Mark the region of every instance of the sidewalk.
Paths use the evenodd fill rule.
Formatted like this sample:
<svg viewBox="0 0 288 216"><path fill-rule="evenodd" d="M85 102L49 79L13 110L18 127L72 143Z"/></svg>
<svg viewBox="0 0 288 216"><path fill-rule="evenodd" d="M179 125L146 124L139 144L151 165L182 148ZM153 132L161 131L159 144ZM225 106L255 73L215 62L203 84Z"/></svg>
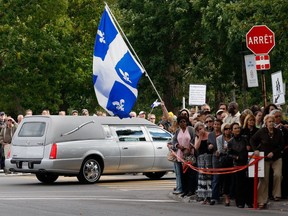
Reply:
<svg viewBox="0 0 288 216"><path fill-rule="evenodd" d="M284 199L286 200L275 201L271 201L269 200L267 208L268 210L272 210L284 212L288 212L288 199ZM171 191L168 196L169 196L169 198L173 199L179 202L192 203L199 203L196 201L196 197L195 195L188 197L186 197L182 198L181 195L174 195ZM235 208L237 208L234 200L230 200L230 207ZM222 198L219 202L214 205L222 205L224 209L224 203ZM265 211L265 209L263 210L257 210L260 211ZM200 201L199 204L201 203Z"/></svg>

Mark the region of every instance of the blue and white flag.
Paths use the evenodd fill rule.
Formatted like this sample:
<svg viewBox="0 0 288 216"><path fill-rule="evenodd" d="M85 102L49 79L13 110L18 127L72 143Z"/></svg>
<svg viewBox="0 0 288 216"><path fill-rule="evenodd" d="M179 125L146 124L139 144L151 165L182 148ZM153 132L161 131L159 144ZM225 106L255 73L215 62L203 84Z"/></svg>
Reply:
<svg viewBox="0 0 288 216"><path fill-rule="evenodd" d="M106 6L99 25L95 42L93 60L93 82L96 95L99 105L101 106L111 115L119 116L121 118L129 117L129 114L135 104L138 93L137 86L138 82L144 71L143 69L135 59L131 53L125 42L119 32L110 14L108 6Z"/></svg>
<svg viewBox="0 0 288 216"><path fill-rule="evenodd" d="M159 100L157 99L156 99L151 106L152 109L160 105L162 103L157 101Z"/></svg>

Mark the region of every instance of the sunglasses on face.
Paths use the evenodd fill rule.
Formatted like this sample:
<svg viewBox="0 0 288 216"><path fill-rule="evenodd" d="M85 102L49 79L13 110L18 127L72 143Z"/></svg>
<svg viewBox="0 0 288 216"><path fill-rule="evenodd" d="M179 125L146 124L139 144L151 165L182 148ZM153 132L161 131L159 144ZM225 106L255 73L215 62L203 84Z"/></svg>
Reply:
<svg viewBox="0 0 288 216"><path fill-rule="evenodd" d="M205 121L205 123L209 123L214 122L212 120L209 120Z"/></svg>
<svg viewBox="0 0 288 216"><path fill-rule="evenodd" d="M229 130L231 130L231 128L224 128L224 131Z"/></svg>

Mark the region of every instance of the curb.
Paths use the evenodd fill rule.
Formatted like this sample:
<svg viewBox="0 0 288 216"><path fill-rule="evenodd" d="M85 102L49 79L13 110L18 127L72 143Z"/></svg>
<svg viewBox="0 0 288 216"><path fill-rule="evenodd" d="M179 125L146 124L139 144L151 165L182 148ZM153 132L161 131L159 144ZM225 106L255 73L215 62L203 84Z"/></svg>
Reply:
<svg viewBox="0 0 288 216"><path fill-rule="evenodd" d="M10 175L10 177L15 176L28 176L33 174L29 173L4 173L6 172L2 169L0 169L0 178L1 176L5 176L9 177Z"/></svg>
<svg viewBox="0 0 288 216"><path fill-rule="evenodd" d="M281 200L276 202L274 201L269 201L267 204L267 210L279 211L284 212L288 212L288 201L287 199L285 200ZM196 197L196 195L191 196L182 198L181 195L174 195L173 192L169 192L168 196L169 198L179 202L188 203L198 203L200 204L202 202L197 202ZM221 196L220 201L216 202L215 206L216 205L222 205L224 208L224 198L222 197ZM230 206L232 207L236 207L235 200L230 200ZM264 210L257 210L260 211L266 211Z"/></svg>

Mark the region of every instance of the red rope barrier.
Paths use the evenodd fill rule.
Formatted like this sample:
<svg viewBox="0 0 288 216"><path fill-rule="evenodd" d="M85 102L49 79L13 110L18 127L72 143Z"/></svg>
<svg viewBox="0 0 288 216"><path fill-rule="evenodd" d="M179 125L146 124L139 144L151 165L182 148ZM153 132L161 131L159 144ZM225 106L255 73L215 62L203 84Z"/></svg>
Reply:
<svg viewBox="0 0 288 216"><path fill-rule="evenodd" d="M177 160L183 163L183 173L185 173L186 172L188 168L190 168L200 173L210 175L214 175L229 174L238 172L243 170L257 163L265 157L257 156L248 156L254 159L254 161L249 163L249 164L242 166L237 166L225 168L199 168L192 165L191 162L188 162L177 156L177 154L172 150L171 150L173 155L177 158Z"/></svg>
<svg viewBox="0 0 288 216"><path fill-rule="evenodd" d="M244 166L237 166L226 168L199 168L192 165L191 162L188 162L177 156L177 154L172 150L171 150L173 155L177 158L177 160L182 162L183 164L183 173L184 173L190 168L200 173L210 175L214 175L229 174L238 172L247 168L250 166L255 165L254 168L254 209L257 209L258 207L258 199L257 195L258 191L257 192L258 182L258 162L264 158L266 157L264 156L254 156L256 155L248 156L248 157L252 158L255 160Z"/></svg>

